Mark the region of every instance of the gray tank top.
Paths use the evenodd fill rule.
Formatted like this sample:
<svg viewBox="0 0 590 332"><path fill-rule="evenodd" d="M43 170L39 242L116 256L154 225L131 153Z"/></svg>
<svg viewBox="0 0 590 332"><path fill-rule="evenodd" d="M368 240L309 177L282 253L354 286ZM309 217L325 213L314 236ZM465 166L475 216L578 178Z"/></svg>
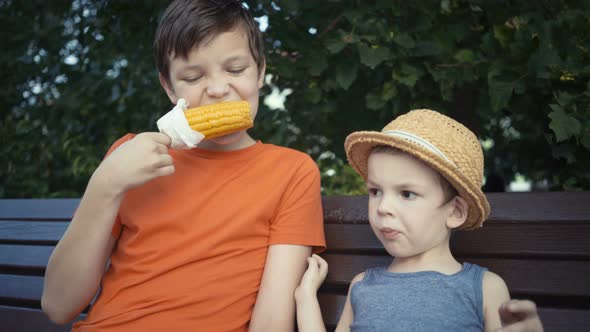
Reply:
<svg viewBox="0 0 590 332"><path fill-rule="evenodd" d="M446 275L438 272L428 271L409 273L396 273L388 272L385 267L373 268L366 271L364 278L353 286L351 292L351 302L354 314L354 320L350 326L351 332L380 331L484 331L482 284L483 276L486 269L473 264L464 263L461 271L451 275Z"/></svg>

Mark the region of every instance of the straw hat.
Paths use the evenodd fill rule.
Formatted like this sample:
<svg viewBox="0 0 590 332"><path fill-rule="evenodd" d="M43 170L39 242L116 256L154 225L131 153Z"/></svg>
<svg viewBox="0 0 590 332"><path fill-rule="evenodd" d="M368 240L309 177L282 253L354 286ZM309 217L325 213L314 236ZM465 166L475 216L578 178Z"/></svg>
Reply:
<svg viewBox="0 0 590 332"><path fill-rule="evenodd" d="M373 147L380 145L390 146L411 154L424 162L445 177L469 205L469 211L466 221L460 228L465 230L480 227L489 215L490 207L486 197L481 190L483 178L483 153L477 137L468 129L458 122L433 110L420 109L411 111L398 117L384 127L381 132L369 131L354 132L345 139L345 148L348 160L351 166L366 180L368 158Z"/></svg>

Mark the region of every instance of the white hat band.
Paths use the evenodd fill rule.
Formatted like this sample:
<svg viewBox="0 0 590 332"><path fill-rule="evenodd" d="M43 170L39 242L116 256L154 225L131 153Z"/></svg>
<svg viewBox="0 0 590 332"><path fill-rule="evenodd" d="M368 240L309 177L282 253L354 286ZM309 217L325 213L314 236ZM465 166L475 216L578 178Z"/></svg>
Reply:
<svg viewBox="0 0 590 332"><path fill-rule="evenodd" d="M401 138L410 141L423 147L434 153L442 158L451 164L456 167L456 165L448 158L447 158L445 154L435 146L426 140L420 137L410 133L404 131L396 130L390 130L381 133Z"/></svg>

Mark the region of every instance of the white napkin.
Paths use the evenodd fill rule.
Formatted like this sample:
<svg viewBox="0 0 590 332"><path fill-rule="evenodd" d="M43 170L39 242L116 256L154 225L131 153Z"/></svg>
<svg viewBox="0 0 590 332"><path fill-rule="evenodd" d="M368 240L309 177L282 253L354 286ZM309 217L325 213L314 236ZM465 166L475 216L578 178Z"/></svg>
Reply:
<svg viewBox="0 0 590 332"><path fill-rule="evenodd" d="M186 110L188 105L184 99L180 98L174 108L160 118L157 122L157 126L159 131L167 135L171 138L171 149L190 149L196 147L197 144L204 139L204 134L192 129L189 124L184 115L184 111Z"/></svg>

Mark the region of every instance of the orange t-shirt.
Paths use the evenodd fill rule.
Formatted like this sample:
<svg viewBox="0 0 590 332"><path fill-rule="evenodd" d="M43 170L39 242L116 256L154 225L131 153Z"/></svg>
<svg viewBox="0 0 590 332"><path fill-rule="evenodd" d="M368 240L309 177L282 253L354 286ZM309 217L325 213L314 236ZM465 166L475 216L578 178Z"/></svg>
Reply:
<svg viewBox="0 0 590 332"><path fill-rule="evenodd" d="M238 151L217 152L198 149L169 151L174 159L175 171L174 175L158 178L126 193L112 232L119 240L111 256L109 269L103 277L100 294L85 320L75 323L73 328L75 332L100 331L246 331L260 285L268 248L272 244L292 244L312 246L316 252L325 247L320 190L320 177L316 164L306 154L290 149L258 142L254 145ZM128 135L115 143L114 148L133 137Z"/></svg>

